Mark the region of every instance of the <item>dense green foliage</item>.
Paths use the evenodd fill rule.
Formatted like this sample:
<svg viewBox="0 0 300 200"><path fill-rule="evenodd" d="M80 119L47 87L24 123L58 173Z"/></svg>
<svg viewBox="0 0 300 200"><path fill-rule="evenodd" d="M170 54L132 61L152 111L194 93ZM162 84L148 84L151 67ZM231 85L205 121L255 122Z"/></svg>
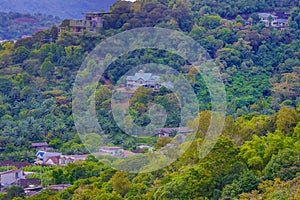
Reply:
<svg viewBox="0 0 300 200"><path fill-rule="evenodd" d="M21 160L33 160L35 152L30 147L31 142L47 141L56 150L66 154L81 154L88 153L76 132L72 116L72 88L77 71L87 55L99 42L121 31L144 26L164 27L182 31L200 43L209 53L219 67L226 87L227 97L227 116L223 134L214 148L205 159L199 159L197 147L202 143L210 121L210 99L202 77L192 68L187 71L185 67L188 63L175 55L153 49L138 50L123 56L114 62L104 74L105 80L100 81L114 84L132 67L150 62L168 65L183 73L192 86L198 98L201 111L198 117L187 125L198 129L197 139L183 156L171 165L157 172L135 175L116 171L103 165L103 163L121 161L106 157L98 161L91 158L84 162L70 164L64 168L58 167L45 169L43 184L71 183L71 188L57 194L47 190L32 199L46 199L50 197L56 199L224 199L259 197L267 199L299 198L299 189L300 117L300 13L297 1L270 1L258 2L234 1L226 3L228 11L223 9L223 3L215 1L190 1L190 6L184 1L142 0L131 4L121 0L111 7L112 14L104 16L104 27L97 33L88 33L76 34L66 31L60 33L55 25L49 30L38 32L31 37L18 40L15 44L7 42L0 45L0 146L3 150L0 154L0 159ZM127 136L115 123L111 110L111 97L114 90L111 85L103 84L95 90L97 114L101 125L107 135L108 145L119 145L129 149L134 149L137 143L147 143L158 148L168 143L169 139L145 138L138 139ZM139 87L131 99L130 113L137 124L145 126L150 122L147 113L149 105L156 103L163 105L168 114L166 127L178 126L180 107L174 94L165 88L156 91ZM273 10L291 10L288 25L285 29L266 27L255 18L254 12ZM253 14L248 23L238 15L245 13ZM194 126L199 119L199 127ZM92 59L89 64L94 64Z"/></svg>
<svg viewBox="0 0 300 200"><path fill-rule="evenodd" d="M191 0L192 8L192 9L196 14L201 15L207 13L214 12L222 16L223 17L234 17L239 14L251 14L255 12L260 12L274 10L288 10L292 7L295 6L299 6L299 1L293 0L269 0L261 1L257 0L251 1L226 1L226 2L221 0L205 1Z"/></svg>
<svg viewBox="0 0 300 200"><path fill-rule="evenodd" d="M46 29L50 28L53 24L58 24L61 20L57 17L53 17L52 15L38 14L31 15L29 14L25 14L10 12L8 13L0 12L0 40L4 40L17 39L22 37L23 36L29 36L42 29Z"/></svg>
<svg viewBox="0 0 300 200"><path fill-rule="evenodd" d="M65 167L43 167L43 185L69 183L73 185L66 190L59 192L45 190L40 194L29 199L71 199L188 199L248 199L252 198L273 199L298 199L300 194L299 188L300 168L300 142L299 134L300 112L289 108L285 107L272 116L258 116L261 124L268 123L270 127L266 127L267 134L259 136L262 132L260 126L253 127L242 133L237 134L237 130L246 125L251 127L251 121L255 120L255 116L244 116L238 119L238 123L232 123L232 116L227 117L223 134L207 157L200 159L198 146L204 141L202 137L197 138L183 156L173 163L160 170L149 173L131 174L115 170L102 164L108 159L100 159L99 161L91 156L85 161L70 163ZM284 134L280 129L280 123L291 124L290 120L280 116L280 112L286 109L297 113L297 125L293 125L291 131ZM241 134L252 136L250 140L239 146ZM38 171L41 167L27 167L23 170ZM257 133L248 133L251 130Z"/></svg>

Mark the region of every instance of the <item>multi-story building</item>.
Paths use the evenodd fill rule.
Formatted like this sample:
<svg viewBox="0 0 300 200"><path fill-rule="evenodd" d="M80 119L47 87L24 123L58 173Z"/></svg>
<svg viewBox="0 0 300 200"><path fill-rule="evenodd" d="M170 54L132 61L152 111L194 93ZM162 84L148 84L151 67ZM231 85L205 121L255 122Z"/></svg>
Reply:
<svg viewBox="0 0 300 200"><path fill-rule="evenodd" d="M60 26L60 31L68 30L73 32L76 33L81 33L85 31L92 32L97 32L97 30L103 26L103 17L105 14L109 14L110 13L98 12L87 12L89 13L85 13L85 18L81 20L72 20L74 19L69 20L65 20Z"/></svg>
<svg viewBox="0 0 300 200"><path fill-rule="evenodd" d="M0 177L1 189L2 187L6 188L14 184L17 184L17 180L18 181L25 178L24 173L23 171L19 170L10 170L8 171L2 172L0 173Z"/></svg>

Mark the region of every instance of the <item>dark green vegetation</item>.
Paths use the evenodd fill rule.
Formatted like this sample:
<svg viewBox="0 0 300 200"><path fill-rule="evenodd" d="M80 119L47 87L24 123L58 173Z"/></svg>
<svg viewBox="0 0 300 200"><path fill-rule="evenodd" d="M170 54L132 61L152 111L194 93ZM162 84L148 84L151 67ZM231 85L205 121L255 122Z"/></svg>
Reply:
<svg viewBox="0 0 300 200"><path fill-rule="evenodd" d="M69 165L65 168L55 168L46 173L48 179L54 183L69 183L74 184L71 188L54 196L48 191L34 198L42 199L49 197L65 199L72 197L76 199L96 198L101 199L120 199L124 196L128 199L187 199L216 199L220 198L231 199L242 193L241 199L246 199L251 197L267 199L295 199L299 198L299 169L299 158L300 146L299 142L300 118L299 110L300 80L300 9L291 7L298 6L298 2L289 1L289 6L283 1L267 1L260 3L242 1L227 3L232 14L225 15L222 11L222 3L209 4L205 7L197 8L193 0L191 7L180 1L154 1L147 0L134 3L120 2L111 7L112 15L106 15L103 29L97 34L85 33L81 35L65 32L58 34L58 28L54 26L49 30L36 33L33 37L19 40L16 44L5 43L0 46L0 143L5 149L0 155L0 159L23 160L32 160L35 152L29 149L31 141L46 141L57 150L67 154L76 154L87 153L76 132L71 113L71 104L72 88L77 71L86 55L102 40L121 31L143 26L153 26L170 28L183 31L204 46L220 68L227 92L228 112L224 134L207 158L200 160L196 148L202 141L209 122L209 98L200 75L191 70L184 73L190 81L199 99L201 116L198 138L190 149L182 158L163 170L147 174L133 175L115 171L107 168L92 159L83 163ZM107 80L115 83L130 67L145 63L155 62L168 65L184 72L185 61L178 59L172 55L151 49L145 49L125 56L111 65L110 70L105 73ZM112 88L108 86L101 86L96 90L97 110L101 123L112 144L132 148L137 141L123 133L114 123L110 108ZM176 101L170 92L164 89L156 92L140 89L132 100L132 113L137 123L144 125L148 123L146 111L147 105L152 102L161 103L172 116L177 116ZM264 11L270 9L291 10L288 27L284 29L267 28L252 17L252 26L246 24L245 20L234 14L258 11ZM172 117L167 122L169 126L175 126L179 123ZM233 22L221 17L234 16ZM248 6L254 6L254 8L242 10Z"/></svg>
<svg viewBox="0 0 300 200"><path fill-rule="evenodd" d="M57 17L53 17L52 15L36 14L32 15L28 14L24 14L11 12L8 13L0 12L0 40L5 40L16 39L20 38L25 35L31 35L38 31L42 29L46 29L50 28L53 24L58 24L61 20Z"/></svg>
<svg viewBox="0 0 300 200"><path fill-rule="evenodd" d="M231 1L233 0L226 1L218 0L206 1L190 0L192 7L191 9L196 13L201 15L202 14L209 13L213 12L218 14L223 17L234 17L239 14L251 14L255 12L264 12L272 10L288 10L292 7L295 6L299 6L299 2L295 0L271 0L259 1L261 0L246 1L240 0L242 1Z"/></svg>
<svg viewBox="0 0 300 200"><path fill-rule="evenodd" d="M49 15L50 14L53 16L57 16L61 18L73 18L80 19L83 15L84 12L105 10L109 10L110 5L117 1L115 0L87 0L89 1L81 0L69 0L65 1L55 0L2 0L0 3L0 11L5 12L12 12L29 13L33 14L37 13L41 13Z"/></svg>

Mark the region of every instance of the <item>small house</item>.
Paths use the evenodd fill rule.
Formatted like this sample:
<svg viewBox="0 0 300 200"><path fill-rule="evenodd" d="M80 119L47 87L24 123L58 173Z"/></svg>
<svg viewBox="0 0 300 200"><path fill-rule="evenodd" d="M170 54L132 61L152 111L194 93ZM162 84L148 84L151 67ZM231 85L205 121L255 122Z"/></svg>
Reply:
<svg viewBox="0 0 300 200"><path fill-rule="evenodd" d="M58 152L50 152L42 151L38 151L36 155L36 160L35 164L43 165L47 163L47 160L49 165L52 162L54 161L52 159L51 161L48 159L53 158L57 156L61 156L62 154Z"/></svg>
<svg viewBox="0 0 300 200"><path fill-rule="evenodd" d="M163 128L159 129L157 133L155 134L158 135L160 137L173 137L178 134L186 134L194 132L195 131L186 127L178 127L176 128Z"/></svg>
<svg viewBox="0 0 300 200"><path fill-rule="evenodd" d="M120 147L104 146L100 146L99 148L99 152L107 155L118 156L123 156L124 154L124 149Z"/></svg>
<svg viewBox="0 0 300 200"><path fill-rule="evenodd" d="M160 77L158 76L156 76L151 73L146 73L142 70L141 70L133 76L128 76L126 79L127 83L126 84L128 88L134 88L142 86L142 87L159 89L160 85L159 86Z"/></svg>
<svg viewBox="0 0 300 200"><path fill-rule="evenodd" d="M59 157L59 161L58 165L63 166L67 165L68 163L72 163L79 160L85 160L88 156L88 154L84 154L86 155L63 155Z"/></svg>
<svg viewBox="0 0 300 200"><path fill-rule="evenodd" d="M39 151L41 150L42 151L46 151L54 149L51 147L50 148L47 142L42 142L40 143L32 143L31 147L34 148Z"/></svg>

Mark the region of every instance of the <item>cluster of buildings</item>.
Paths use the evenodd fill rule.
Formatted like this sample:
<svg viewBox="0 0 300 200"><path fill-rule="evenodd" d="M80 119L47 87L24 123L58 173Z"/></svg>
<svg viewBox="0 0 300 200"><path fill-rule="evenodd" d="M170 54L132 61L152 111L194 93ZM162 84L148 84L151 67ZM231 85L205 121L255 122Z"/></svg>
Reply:
<svg viewBox="0 0 300 200"><path fill-rule="evenodd" d="M7 167L7 170L3 172L0 172L0 192L5 190L13 185L15 185L23 187L27 195L30 196L40 193L43 188L40 179L32 178L28 178L27 176L36 173L34 172L24 172L21 168L28 166L34 165L49 166L65 166L69 163L85 160L90 154L80 155L63 155L59 152L50 152L54 149L45 142L41 142L39 143L32 143L31 147L38 151L36 157L34 164L26 162L0 161L0 167ZM99 151L92 154L96 155L105 155L123 158L148 151L150 152L154 151L154 147L144 144L140 144L134 151L130 151L126 150L121 147L113 146L100 146ZM173 137L177 134L181 134L185 135L194 131L186 127L178 127L176 128L162 128L158 130L155 136L162 137ZM60 185L51 185L47 187L57 191L62 190L70 186L69 184L62 184ZM14 167L14 169L9 169L10 165Z"/></svg>
<svg viewBox="0 0 300 200"><path fill-rule="evenodd" d="M19 186L23 188L27 196L33 196L40 193L43 189L51 189L55 191L60 191L66 189L66 188L72 186L69 184L65 184L51 185L44 187L43 187L40 179L32 178L28 178L27 176L35 172L24 172L23 170L17 169L15 170L8 170L4 172L0 172L0 183L1 181L0 188L0 192L5 192L7 188L8 188L14 185Z"/></svg>
<svg viewBox="0 0 300 200"><path fill-rule="evenodd" d="M5 192L6 189L14 185L19 186L23 188L27 196L33 196L40 193L43 189L51 189L55 191L60 191L66 189L66 188L72 186L69 184L65 184L51 185L44 187L42 185L40 179L32 178L27 178L28 175L32 174L32 172L25 172L19 169L15 169L17 170L8 170L4 172L0 172L0 180L1 184L0 187L0 192Z"/></svg>
<svg viewBox="0 0 300 200"><path fill-rule="evenodd" d="M62 155L62 153L58 152L50 152L46 150L41 150L41 149L37 152L35 162L34 164L38 165L51 166L65 166L69 163L73 163L73 162L86 160L86 158L91 154L77 155ZM122 149L124 148L113 146L100 146L98 152L92 154L95 155L106 155L113 156L121 158L127 157L136 154L130 151Z"/></svg>
<svg viewBox="0 0 300 200"><path fill-rule="evenodd" d="M169 82L163 82L161 81L159 76L154 75L151 73L146 73L142 70L141 70L138 72L134 74L136 75L132 76L127 76L126 81L126 87L132 89L139 87L152 88L156 90L157 90L164 86L165 87L169 89L172 89L174 86Z"/></svg>
<svg viewBox="0 0 300 200"><path fill-rule="evenodd" d="M32 196L40 193L43 189L48 188L57 191L63 190L72 185L68 184L50 185L46 187L43 187L40 179L27 177L33 174L36 174L36 172L26 172L20 169L27 166L31 166L32 164L28 162L22 162L4 161L0 161L0 167L6 167L7 169L6 171L0 172L0 192L5 192L7 188L8 188L14 185L19 186L23 188L27 196ZM14 169L8 169L12 167L16 168Z"/></svg>
<svg viewBox="0 0 300 200"><path fill-rule="evenodd" d="M51 152L52 148L46 143L33 143L32 146L38 151L36 155L35 163L33 163L37 165L52 166L65 166L69 163L73 163L73 162L86 160L86 158L91 154L77 155L63 155L59 152ZM139 152L143 149L147 149L152 152L154 148L147 145L139 145L135 151L126 150L121 147L113 146L100 146L98 152L92 154L96 156L100 155L105 156L112 156L120 158L123 158L134 155ZM157 130L155 136L162 137L173 137L178 134L186 135L195 131L186 127L178 127L176 128L162 128Z"/></svg>
<svg viewBox="0 0 300 200"><path fill-rule="evenodd" d="M266 27L272 27L283 28L287 26L288 20L288 14L284 12L277 12L276 14L266 13L258 13L258 15L260 19L260 21L264 23Z"/></svg>

